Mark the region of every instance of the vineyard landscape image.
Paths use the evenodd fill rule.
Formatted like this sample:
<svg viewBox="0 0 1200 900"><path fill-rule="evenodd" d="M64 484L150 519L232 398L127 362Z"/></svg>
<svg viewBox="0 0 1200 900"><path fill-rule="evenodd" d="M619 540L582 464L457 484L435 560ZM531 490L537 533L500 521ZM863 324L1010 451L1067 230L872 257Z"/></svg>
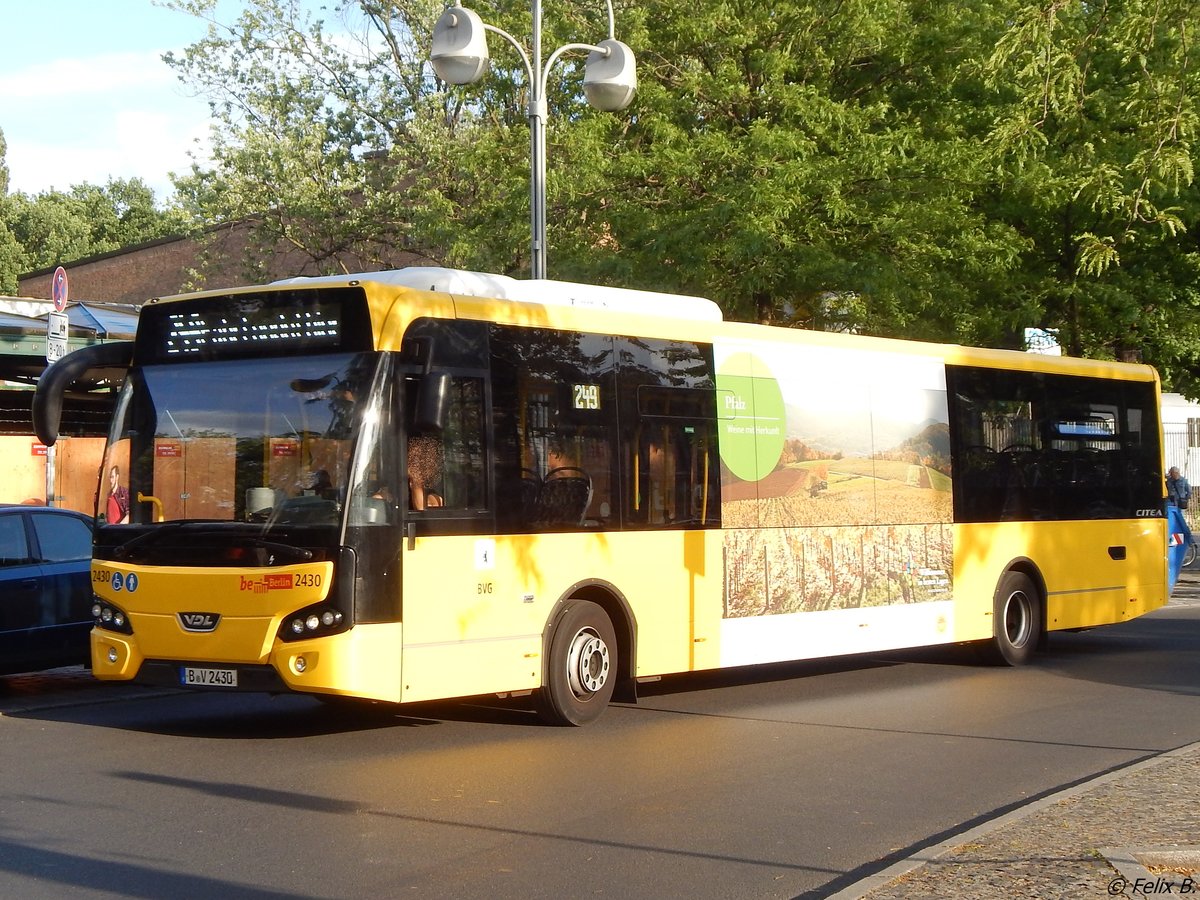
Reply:
<svg viewBox="0 0 1200 900"><path fill-rule="evenodd" d="M935 360L863 355L852 370L839 365L837 353L815 348L803 354L775 352L767 360L739 351L718 362L718 395L729 389L725 406L738 406L747 390L752 394L755 416L722 420L722 516L727 532L727 616L734 617L929 602L949 598L953 563L949 429L943 368Z"/></svg>

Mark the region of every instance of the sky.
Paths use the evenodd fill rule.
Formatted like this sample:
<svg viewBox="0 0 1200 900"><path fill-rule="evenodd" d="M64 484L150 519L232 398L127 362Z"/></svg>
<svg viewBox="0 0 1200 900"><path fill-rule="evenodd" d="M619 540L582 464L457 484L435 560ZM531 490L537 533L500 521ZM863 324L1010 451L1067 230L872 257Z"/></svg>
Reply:
<svg viewBox="0 0 1200 900"><path fill-rule="evenodd" d="M160 204L173 193L168 173L190 171L189 150L204 158L209 122L208 103L189 90L160 58L168 50L179 50L203 36L207 25L191 16L154 5L150 0L0 0L0 28L7 36L0 58L0 126L8 146L5 156L10 178L9 190L33 194L52 189L65 190L84 181L103 186L110 179L141 177L154 191Z"/></svg>

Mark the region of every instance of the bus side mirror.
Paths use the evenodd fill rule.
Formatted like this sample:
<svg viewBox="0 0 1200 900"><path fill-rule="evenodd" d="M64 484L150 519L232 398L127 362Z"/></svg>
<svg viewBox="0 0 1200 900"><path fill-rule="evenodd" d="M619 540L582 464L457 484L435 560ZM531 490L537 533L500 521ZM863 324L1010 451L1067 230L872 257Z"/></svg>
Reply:
<svg viewBox="0 0 1200 900"><path fill-rule="evenodd" d="M84 378L90 370L116 369L121 379L133 360L133 341L117 341L84 347L66 355L48 367L39 378L32 402L32 419L35 431L40 441L48 447L56 443L59 433L64 396L75 381Z"/></svg>
<svg viewBox="0 0 1200 900"><path fill-rule="evenodd" d="M446 409L450 393L450 374L445 372L430 372L422 377L417 393L414 423L417 430L429 430L442 431L445 425Z"/></svg>

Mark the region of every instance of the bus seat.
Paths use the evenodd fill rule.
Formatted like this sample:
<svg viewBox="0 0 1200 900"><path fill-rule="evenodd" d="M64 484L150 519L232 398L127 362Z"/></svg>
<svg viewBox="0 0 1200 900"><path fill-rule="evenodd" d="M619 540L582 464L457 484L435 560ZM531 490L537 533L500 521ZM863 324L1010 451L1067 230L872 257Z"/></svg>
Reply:
<svg viewBox="0 0 1200 900"><path fill-rule="evenodd" d="M542 482L537 473L530 469L522 468L519 499L522 519L526 521L532 520L536 514L537 504Z"/></svg>
<svg viewBox="0 0 1200 900"><path fill-rule="evenodd" d="M565 466L549 470L539 489L533 519L535 524L546 526L578 526L583 524L592 495L592 483L589 475L579 467Z"/></svg>

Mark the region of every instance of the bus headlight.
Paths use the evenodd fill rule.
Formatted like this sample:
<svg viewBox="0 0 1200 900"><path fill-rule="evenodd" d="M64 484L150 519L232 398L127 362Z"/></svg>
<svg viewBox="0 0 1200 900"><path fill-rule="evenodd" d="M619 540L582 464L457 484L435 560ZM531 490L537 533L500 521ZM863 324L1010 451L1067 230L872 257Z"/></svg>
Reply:
<svg viewBox="0 0 1200 900"><path fill-rule="evenodd" d="M287 642L326 636L346 630L350 624L343 612L327 603L321 603L298 611L285 618L279 632L279 640Z"/></svg>
<svg viewBox="0 0 1200 900"><path fill-rule="evenodd" d="M127 634L134 633L123 610L111 603L101 598L95 598L91 610L95 626L107 630Z"/></svg>

